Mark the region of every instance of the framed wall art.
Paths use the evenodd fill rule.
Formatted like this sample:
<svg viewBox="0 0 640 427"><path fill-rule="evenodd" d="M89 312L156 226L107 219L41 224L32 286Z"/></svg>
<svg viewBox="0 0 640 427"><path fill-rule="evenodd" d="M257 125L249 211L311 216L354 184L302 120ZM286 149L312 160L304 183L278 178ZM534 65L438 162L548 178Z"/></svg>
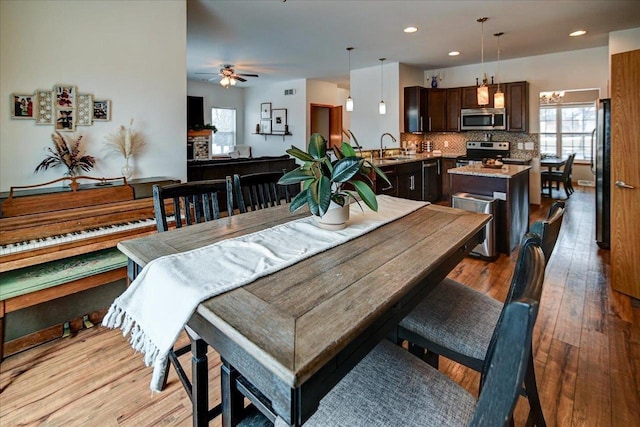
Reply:
<svg viewBox="0 0 640 427"><path fill-rule="evenodd" d="M271 105L273 105L269 102L265 103L261 103L261 119L271 119Z"/></svg>
<svg viewBox="0 0 640 427"><path fill-rule="evenodd" d="M64 109L56 108L56 115L55 130L63 132L72 132L76 130L76 109Z"/></svg>
<svg viewBox="0 0 640 427"><path fill-rule="evenodd" d="M77 99L77 126L83 126L81 125L87 126L92 124L93 116L93 99L92 95L88 94L78 94Z"/></svg>
<svg viewBox="0 0 640 427"><path fill-rule="evenodd" d="M54 87L55 101L55 107L61 109L65 109L76 108L76 89L74 86L66 85L57 85Z"/></svg>
<svg viewBox="0 0 640 427"><path fill-rule="evenodd" d="M103 100L93 99L93 114L92 121L111 121L111 100Z"/></svg>
<svg viewBox="0 0 640 427"><path fill-rule="evenodd" d="M53 122L53 117L54 113L53 108L53 92L50 90L37 90L36 95L35 116L36 124L43 125L51 125Z"/></svg>
<svg viewBox="0 0 640 427"><path fill-rule="evenodd" d="M272 109L272 120L271 133L285 133L287 129L287 109L281 108L277 109Z"/></svg>
<svg viewBox="0 0 640 427"><path fill-rule="evenodd" d="M265 134L269 134L272 132L271 127L272 121L263 119L260 124L260 133Z"/></svg>
<svg viewBox="0 0 640 427"><path fill-rule="evenodd" d="M12 104L11 113L11 117L17 119L34 119L34 110L35 94L15 94L15 93L11 95L11 106Z"/></svg>

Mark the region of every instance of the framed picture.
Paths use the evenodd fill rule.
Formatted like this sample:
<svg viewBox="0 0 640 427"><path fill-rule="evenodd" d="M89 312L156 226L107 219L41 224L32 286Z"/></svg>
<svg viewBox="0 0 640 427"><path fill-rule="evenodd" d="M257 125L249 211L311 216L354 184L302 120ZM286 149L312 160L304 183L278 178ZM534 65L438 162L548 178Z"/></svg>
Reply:
<svg viewBox="0 0 640 427"><path fill-rule="evenodd" d="M64 109L56 108L56 116L55 129L58 131L67 132L72 132L76 130L76 109Z"/></svg>
<svg viewBox="0 0 640 427"><path fill-rule="evenodd" d="M36 124L43 125L51 125L53 122L53 117L54 113L53 106L53 92L50 90L38 90L36 93L36 99L35 114Z"/></svg>
<svg viewBox="0 0 640 427"><path fill-rule="evenodd" d="M93 99L92 95L88 94L78 94L77 99L77 126L87 126L92 124L93 114Z"/></svg>
<svg viewBox="0 0 640 427"><path fill-rule="evenodd" d="M271 105L273 105L270 102L266 103L261 103L261 119L271 119Z"/></svg>
<svg viewBox="0 0 640 427"><path fill-rule="evenodd" d="M265 134L269 134L272 132L271 125L272 120L261 120L260 129L260 133Z"/></svg>
<svg viewBox="0 0 640 427"><path fill-rule="evenodd" d="M11 107L12 114L11 118L22 119L34 119L34 110L35 94L12 94L11 98L12 108Z"/></svg>
<svg viewBox="0 0 640 427"><path fill-rule="evenodd" d="M76 89L74 86L64 85L57 85L54 87L55 103L55 107L59 109L70 109L76 107Z"/></svg>
<svg viewBox="0 0 640 427"><path fill-rule="evenodd" d="M272 109L272 124L271 131L274 133L286 133L287 117L287 109Z"/></svg>
<svg viewBox="0 0 640 427"><path fill-rule="evenodd" d="M92 121L111 121L111 100L101 100L93 99L93 114Z"/></svg>

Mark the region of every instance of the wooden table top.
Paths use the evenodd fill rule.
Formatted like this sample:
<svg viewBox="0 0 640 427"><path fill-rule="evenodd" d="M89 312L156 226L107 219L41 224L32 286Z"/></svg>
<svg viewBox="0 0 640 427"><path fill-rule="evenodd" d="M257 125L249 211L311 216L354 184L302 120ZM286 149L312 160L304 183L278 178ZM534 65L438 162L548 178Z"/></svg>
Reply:
<svg viewBox="0 0 640 427"><path fill-rule="evenodd" d="M546 159L541 159L540 162L541 166L548 167L558 167L562 166L566 163L566 159L560 158L544 158Z"/></svg>
<svg viewBox="0 0 640 427"><path fill-rule="evenodd" d="M439 206L429 205L366 234L245 286L207 300L198 306L197 313L255 358L282 381L292 387L297 387L327 363L383 312L387 311L429 275L484 226L490 216ZM235 216L123 242L118 245L119 249L141 267L157 257L190 250L222 240L254 232L307 215L307 212L290 214L287 205Z"/></svg>

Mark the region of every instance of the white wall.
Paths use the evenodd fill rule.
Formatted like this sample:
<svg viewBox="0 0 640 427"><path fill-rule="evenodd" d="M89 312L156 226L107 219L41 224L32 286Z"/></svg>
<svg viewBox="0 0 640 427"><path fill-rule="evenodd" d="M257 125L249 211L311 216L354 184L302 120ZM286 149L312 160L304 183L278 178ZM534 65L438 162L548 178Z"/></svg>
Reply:
<svg viewBox="0 0 640 427"><path fill-rule="evenodd" d="M613 32L609 33L609 54L612 55L618 53L625 52L633 50L640 49L640 27L636 28Z"/></svg>
<svg viewBox="0 0 640 427"><path fill-rule="evenodd" d="M390 139L385 139L384 144L389 148L396 148L400 146L401 116L400 89L400 65L396 63L386 63L384 67L384 83L382 96L385 102L387 114L383 115L378 114L378 105L381 99L381 65L351 71L351 94L354 101L354 110L351 114L351 129L364 149L375 149L380 147L380 138L383 133L388 132L396 137L397 143L393 145Z"/></svg>
<svg viewBox="0 0 640 427"><path fill-rule="evenodd" d="M308 111L308 103L306 97L306 79L301 79L262 87L249 87L244 89L244 118L245 122L244 126L245 144L251 145L253 157L266 156L278 156L286 154L286 150L292 145L302 148L306 146L306 140ZM272 108L287 108L287 122L291 136L271 136L255 135L256 124L260 122L260 105L265 102L272 102ZM294 89L296 94L284 96L284 89Z"/></svg>
<svg viewBox="0 0 640 427"><path fill-rule="evenodd" d="M87 142L87 153L97 158L97 165L90 175L111 177L119 175L124 162L122 158L106 158L103 149L104 137L135 118L134 128L143 134L149 145L148 151L135 161L134 177L165 176L186 179L186 97L186 5L184 1L154 2L152 14L147 1L88 1L0 1L0 126L0 190L7 191L11 186L37 184L63 176L65 170L57 168L35 175L34 168L45 156L44 147L51 147L52 125L36 125L34 120L11 120L9 98L12 93L32 93L39 89L52 89L55 84L75 85L79 93L87 93L112 101L112 122L95 122L93 126L77 127Z"/></svg>
<svg viewBox="0 0 640 427"><path fill-rule="evenodd" d="M188 80L187 85L187 95L192 96L199 96L204 98L204 124L210 123L216 126L216 123L212 123L211 114L211 108L216 107L231 108L236 109L236 144L243 144L245 140L244 99L244 88L236 87L225 88L218 84L213 84L201 81L193 80ZM255 133L255 124L253 131Z"/></svg>

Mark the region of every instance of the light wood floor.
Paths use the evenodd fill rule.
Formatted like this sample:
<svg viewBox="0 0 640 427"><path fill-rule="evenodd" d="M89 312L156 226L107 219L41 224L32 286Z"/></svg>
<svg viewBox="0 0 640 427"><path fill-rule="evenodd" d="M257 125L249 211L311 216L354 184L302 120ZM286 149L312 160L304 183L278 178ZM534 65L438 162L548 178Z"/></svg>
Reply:
<svg viewBox="0 0 640 427"><path fill-rule="evenodd" d="M576 191L567 202L568 208L559 240L548 267L534 345L538 383L547 422L549 426L640 426L640 303L609 288L609 252L600 250L594 241L594 190L576 187ZM149 390L150 368L145 368L140 354L135 354L118 331L96 327L82 332L71 338L57 340L7 358L0 367L0 426L44 425L49 426L187 426L191 424L190 403L172 369L167 391L152 395ZM511 257L501 256L494 264L467 258L452 272L451 277L504 300L515 258L513 253ZM443 369L472 392L477 392L478 374L451 363L441 363ZM211 350L210 397L212 404L219 400L219 359ZM516 425L523 425L528 409L526 401L521 397L515 412ZM541 207L532 211L532 221L546 215L551 202L545 198ZM219 417L210 424L217 427L221 424Z"/></svg>

